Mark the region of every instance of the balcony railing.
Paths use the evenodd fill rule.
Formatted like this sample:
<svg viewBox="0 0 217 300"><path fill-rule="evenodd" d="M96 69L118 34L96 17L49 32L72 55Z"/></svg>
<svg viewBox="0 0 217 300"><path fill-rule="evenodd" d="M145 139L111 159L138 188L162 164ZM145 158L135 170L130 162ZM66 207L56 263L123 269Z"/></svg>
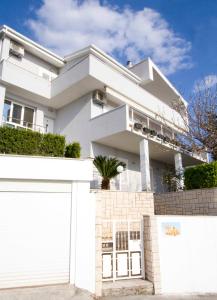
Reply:
<svg viewBox="0 0 217 300"><path fill-rule="evenodd" d="M168 141L174 139L175 135L174 131L170 128L154 119L135 109L131 107L129 109L129 116L131 124L131 126L133 126L135 130L139 130L141 129L144 134L149 134L153 136L158 136L159 138L163 138L163 136L168 139L166 140Z"/></svg>
<svg viewBox="0 0 217 300"><path fill-rule="evenodd" d="M4 126L10 127L12 128L23 129L37 131L42 133L46 133L47 131L47 127L39 125L35 123L31 123L24 120L13 118L15 117L10 118L8 117L6 121L3 117L2 124Z"/></svg>
<svg viewBox="0 0 217 300"><path fill-rule="evenodd" d="M7 60L3 60L0 64L0 76L1 80L16 87L18 87L37 95L39 95L43 97L48 98L50 97L50 91L51 83L50 81L45 79L39 75L19 65Z"/></svg>
<svg viewBox="0 0 217 300"><path fill-rule="evenodd" d="M169 147L182 152L193 157L203 160L203 161L207 161L207 155L205 152L201 153L193 152L193 151L189 146L189 148L179 142L175 137L175 133L171 128L167 127L163 124L149 117L143 113L134 109L135 108L129 108L129 113L130 125L133 131L134 131L145 136L150 139L165 145Z"/></svg>

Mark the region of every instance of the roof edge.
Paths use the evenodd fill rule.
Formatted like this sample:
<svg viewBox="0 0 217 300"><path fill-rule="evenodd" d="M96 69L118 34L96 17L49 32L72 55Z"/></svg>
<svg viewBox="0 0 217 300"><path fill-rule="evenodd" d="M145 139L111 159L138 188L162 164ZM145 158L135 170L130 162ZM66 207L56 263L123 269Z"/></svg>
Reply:
<svg viewBox="0 0 217 300"><path fill-rule="evenodd" d="M105 52L93 44L92 44L88 46L71 54L64 57L64 58L66 62L74 59L82 57L86 55L92 54L104 61L108 63L115 69L122 73L124 75L138 84L142 83L141 82L141 78L139 77L131 71L126 67L121 64L120 63Z"/></svg>
<svg viewBox="0 0 217 300"><path fill-rule="evenodd" d="M2 25L1 27L0 25L0 33L3 33L10 38L13 39L18 42L23 43L24 47L25 45L39 52L39 54L43 55L49 59L55 65L59 67L63 66L64 64L64 58L56 54L37 43L32 40L29 38L19 33L13 29L6 25Z"/></svg>

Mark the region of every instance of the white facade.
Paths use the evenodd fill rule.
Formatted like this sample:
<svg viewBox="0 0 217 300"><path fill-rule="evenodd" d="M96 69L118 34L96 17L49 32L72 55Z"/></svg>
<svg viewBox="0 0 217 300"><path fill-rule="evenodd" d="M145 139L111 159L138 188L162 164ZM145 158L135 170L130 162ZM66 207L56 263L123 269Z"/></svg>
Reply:
<svg viewBox="0 0 217 300"><path fill-rule="evenodd" d="M151 178L151 188L158 192L164 190L159 174L163 174L165 165L175 166L174 156L178 153L182 153L183 166L196 164L205 160L155 136L144 133L143 127L153 130L158 134L174 139L175 134L183 130L184 124L181 117L173 108L174 99L181 100L186 104L181 96L150 59L144 61L128 69L93 45L63 58L56 55L6 26L0 28L1 35L0 52L0 123L15 127L26 127L43 132L51 132L65 135L67 142L78 141L82 148L82 157L93 157L98 154L116 156L126 162L128 169L120 177L113 188L138 191L144 188L149 177ZM149 159L140 163L140 146L144 139L149 140L147 153L142 153ZM95 100L94 93L98 89L103 95L103 103ZM135 123L139 123L142 129L135 129ZM152 167L152 160L159 170L155 171L156 167Z"/></svg>

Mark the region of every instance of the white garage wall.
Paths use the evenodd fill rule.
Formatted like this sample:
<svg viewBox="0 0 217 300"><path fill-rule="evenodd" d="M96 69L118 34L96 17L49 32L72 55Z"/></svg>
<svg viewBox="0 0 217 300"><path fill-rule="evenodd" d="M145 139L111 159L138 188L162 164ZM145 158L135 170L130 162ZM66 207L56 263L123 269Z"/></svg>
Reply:
<svg viewBox="0 0 217 300"><path fill-rule="evenodd" d="M11 155L0 155L0 178L13 179L28 179L41 180L78 181L88 181L92 179L92 161L89 159L71 159L67 158L45 157L39 157Z"/></svg>
<svg viewBox="0 0 217 300"><path fill-rule="evenodd" d="M217 217L213 217L203 216L199 217L169 216L157 216L158 237L160 261L161 285L162 293L181 293L217 293ZM180 228L180 234L176 236L165 235L165 226L169 226L167 225Z"/></svg>
<svg viewBox="0 0 217 300"><path fill-rule="evenodd" d="M72 188L73 192L72 213L72 239L71 244L76 246L71 248L71 256L72 258L71 263L70 282L75 284L76 287L84 289L90 291L91 293L95 293L96 271L95 263L96 251L95 228L96 219L95 212L95 199L89 191L89 183L82 182L84 183L78 182L80 183L73 183Z"/></svg>
<svg viewBox="0 0 217 300"><path fill-rule="evenodd" d="M0 288L59 283L70 283L94 293L95 289L95 199L90 197L90 182L92 178L92 160L69 159L15 156L11 155L0 155L0 244Z"/></svg>

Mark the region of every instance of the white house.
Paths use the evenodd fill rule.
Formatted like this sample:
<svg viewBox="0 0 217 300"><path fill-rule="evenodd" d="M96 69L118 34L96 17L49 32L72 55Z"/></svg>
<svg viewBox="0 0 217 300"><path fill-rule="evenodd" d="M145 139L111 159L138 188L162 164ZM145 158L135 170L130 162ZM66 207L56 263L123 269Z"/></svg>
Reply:
<svg viewBox="0 0 217 300"><path fill-rule="evenodd" d="M141 293L216 293L217 261L216 257L217 241L216 235L217 219L212 215L216 213L216 189L184 192L172 196L168 193L158 197L159 208L165 213L164 203L168 204L167 213L193 215L191 216L154 216L155 211L153 191L160 192L166 189L162 183L162 178L169 165L178 171L186 166L193 165L207 161L205 156L195 154L175 144L176 135L186 129L182 117L173 109L175 101L182 101L184 106L188 104L149 58L135 65L124 66L93 45L65 57L60 57L6 26L1 26L0 31L0 125L26 128L44 133L49 132L65 135L67 142L78 141L82 148L82 159L77 159L8 155L0 154L0 238L1 242L0 269L0 289L39 285L58 284L62 283L84 289L97 296L109 294L113 288L117 293L115 281L124 279L127 289L120 288L121 292L129 292L130 283L133 294ZM90 181L93 187L99 187L99 177L90 159L99 154L109 156L115 156L126 163L126 169L112 184L112 189L121 191L90 190ZM207 213L209 217L193 216Z"/></svg>
<svg viewBox="0 0 217 300"><path fill-rule="evenodd" d="M178 92L149 58L135 65L126 67L93 45L64 57L58 56L31 40L6 26L1 26L0 31L0 124L9 126L29 128L43 132L59 133L66 136L67 142L77 141L82 145L82 158L100 155L115 156L126 163L127 168L112 184L113 189L136 191L144 190L163 191L162 177L167 165L175 166L177 170L183 166L192 165L206 161L206 157L198 156L171 143L177 133L183 129L184 125L181 117L173 108L174 101L181 100L186 105L185 101ZM96 172L93 187L97 187L100 183Z"/></svg>

